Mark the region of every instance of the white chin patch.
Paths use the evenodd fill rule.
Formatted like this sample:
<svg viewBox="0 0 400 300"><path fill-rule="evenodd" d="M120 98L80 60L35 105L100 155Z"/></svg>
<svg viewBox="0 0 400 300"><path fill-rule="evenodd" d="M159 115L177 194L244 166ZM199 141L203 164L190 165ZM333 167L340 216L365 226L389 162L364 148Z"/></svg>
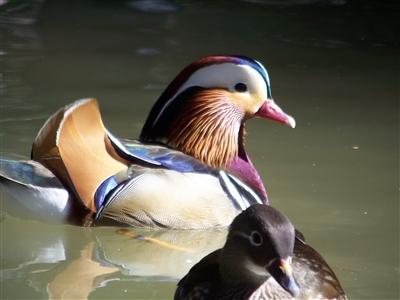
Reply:
<svg viewBox="0 0 400 300"><path fill-rule="evenodd" d="M266 268L259 266L253 263L252 261L248 260L247 262L246 260L245 267L251 272L261 276L268 276L270 275Z"/></svg>

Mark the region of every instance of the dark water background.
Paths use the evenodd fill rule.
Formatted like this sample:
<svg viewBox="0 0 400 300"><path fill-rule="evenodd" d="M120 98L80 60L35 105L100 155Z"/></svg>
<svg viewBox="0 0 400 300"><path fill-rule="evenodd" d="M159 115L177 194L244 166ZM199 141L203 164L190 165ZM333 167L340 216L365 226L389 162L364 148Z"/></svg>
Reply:
<svg viewBox="0 0 400 300"><path fill-rule="evenodd" d="M222 53L242 54L261 61L269 72L274 100L298 121L295 129L259 119L248 121L246 147L265 184L272 204L288 216L297 228L305 234L308 243L320 252L337 274L349 299L399 299L399 1L290 1L275 1L178 1L162 2L169 11L159 12L160 3L148 11L129 6L123 1L13 1L1 6L1 113L0 118L1 156L16 159L29 158L31 144L46 119L61 107L81 98L94 97L99 100L105 126L117 137L136 138L151 107L165 87L184 66L203 56ZM156 244L136 241L115 233L115 228L83 228L65 225L57 226L21 220L2 214L1 225L1 299L80 299L88 297L92 299L166 299L172 297L178 279L203 256L224 243L225 231L191 232L165 232L137 231L142 234L189 248L192 252L168 249Z"/></svg>

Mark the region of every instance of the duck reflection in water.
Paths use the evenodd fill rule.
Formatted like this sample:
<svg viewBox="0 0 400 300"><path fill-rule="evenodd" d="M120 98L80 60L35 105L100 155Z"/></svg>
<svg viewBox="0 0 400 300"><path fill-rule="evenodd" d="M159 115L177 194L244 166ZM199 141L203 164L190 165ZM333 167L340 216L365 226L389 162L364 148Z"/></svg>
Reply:
<svg viewBox="0 0 400 300"><path fill-rule="evenodd" d="M265 259L275 260L269 265L268 273L273 274L293 293L297 292L295 281L298 285L300 293L297 299L346 299L342 289L334 273L322 257L313 249L304 243L304 237L297 231L293 232L293 227L287 219L271 207L261 204L261 209L253 206L245 212L253 211L254 215L241 214L230 227L228 239L226 230L184 231L171 230L117 229L112 227L96 228L67 227L33 223L25 224L23 236L14 236L12 228L17 220L9 219L3 220L2 255L4 260L2 273L4 278L19 277L27 273L30 285L49 298L69 299L74 295L80 299L86 299L95 290L113 281L127 281L131 293L135 288L142 290L140 283L148 281L174 281L183 278L177 293L183 300L194 286L207 286L206 282L215 283L215 277L220 277L218 269L220 250L228 240L234 257L233 261L229 258L223 263L228 265L228 270L238 268L240 273L241 262L247 257L255 256L254 263L247 264L248 272L254 271L267 282L253 296L261 295L269 290L274 299L285 299L293 296L280 286L274 278L268 276L263 268ZM260 210L273 210L275 219L264 219L269 213L256 217ZM15 255L15 248L27 249L28 253ZM280 240L281 232L288 232L285 242ZM16 241L30 244L29 248L17 245ZM281 275L273 271L278 269L284 271ZM236 248L237 244L243 246L239 252ZM269 246L280 251L269 251ZM238 284L240 293L244 284ZM284 225L275 229L276 224ZM266 253L260 257L259 251ZM14 265L9 264L18 258ZM19 261L24 256L26 261Z"/></svg>
<svg viewBox="0 0 400 300"><path fill-rule="evenodd" d="M106 285L115 282L122 283L127 291L113 297L127 297L136 298L152 292L144 289L143 283L165 282L170 283L170 299L173 295L173 287L179 279L183 277L194 264L207 254L222 246L227 234L227 230L189 230L181 231L175 230L121 229L113 227L87 228L72 226L43 224L38 222L17 220L13 218L6 218L2 223L2 268L1 272L3 280L19 280L23 277L35 291L41 294L40 298L47 299L88 299L93 291L97 291L101 294L109 292ZM15 231L16 226L21 229ZM124 234L118 234L121 230Z"/></svg>

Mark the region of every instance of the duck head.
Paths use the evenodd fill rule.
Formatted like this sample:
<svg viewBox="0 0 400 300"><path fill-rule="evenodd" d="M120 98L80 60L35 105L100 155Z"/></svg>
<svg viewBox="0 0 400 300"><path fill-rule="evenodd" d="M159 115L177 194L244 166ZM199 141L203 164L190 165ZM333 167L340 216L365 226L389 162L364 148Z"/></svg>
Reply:
<svg viewBox="0 0 400 300"><path fill-rule="evenodd" d="M268 74L264 67L258 62L247 57L225 55L227 56L209 56L196 61L185 68L170 84L153 107L142 130L140 138L145 141L163 141L169 146L195 157L213 167L224 168L228 162L238 156L247 157L244 150L245 123L248 119L259 117L275 121L295 127L295 120L283 112L274 102L272 98Z"/></svg>
<svg viewBox="0 0 400 300"><path fill-rule="evenodd" d="M295 297L300 293L300 289L295 279L292 274L291 259L293 252L295 240L295 230L288 218L278 211L270 206L261 204L256 204L251 206L235 218L230 227L226 243L222 250L220 261L220 271L225 284L234 285L243 284L251 289L255 290L265 282L271 276L276 280L278 284Z"/></svg>

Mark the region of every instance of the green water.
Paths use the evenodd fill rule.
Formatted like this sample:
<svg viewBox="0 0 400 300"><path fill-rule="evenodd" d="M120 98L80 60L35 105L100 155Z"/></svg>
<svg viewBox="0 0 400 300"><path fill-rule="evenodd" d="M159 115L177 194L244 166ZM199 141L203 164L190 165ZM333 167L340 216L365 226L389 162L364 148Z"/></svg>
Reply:
<svg viewBox="0 0 400 300"><path fill-rule="evenodd" d="M259 119L247 122L246 147L267 188L271 204L287 215L315 249L322 254L336 273L349 299L399 299L399 106L398 29L396 25L399 8L396 2L368 2L364 5L349 4L338 6L325 4L272 6L240 1L170 1L179 9L171 12L146 12L130 8L121 1L47 1L21 11L21 15L36 22L26 25L18 24L18 17L1 23L2 45L1 156L17 159L29 158L31 144L41 126L57 109L78 99L93 97L99 99L104 125L117 137L136 138L151 107L165 87L185 65L205 55L224 53L241 54L257 59L268 69L275 101L298 122L296 129ZM100 299L164 299L172 297L177 281L200 258L223 244L226 232L143 232L148 236L174 242L193 251L187 252L136 241L115 233L115 228L82 228L70 226L55 226L3 216L1 226L1 299L81 298Z"/></svg>

